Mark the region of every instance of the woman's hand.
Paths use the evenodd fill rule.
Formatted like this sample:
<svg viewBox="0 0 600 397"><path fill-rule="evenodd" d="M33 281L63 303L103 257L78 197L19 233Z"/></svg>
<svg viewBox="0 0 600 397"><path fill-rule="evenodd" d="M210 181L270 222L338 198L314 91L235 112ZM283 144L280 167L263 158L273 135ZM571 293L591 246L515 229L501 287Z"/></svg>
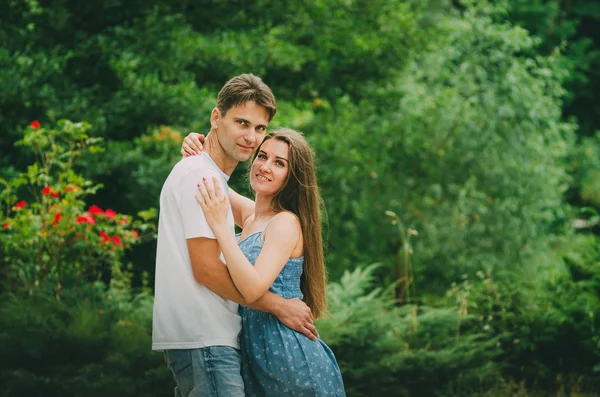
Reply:
<svg viewBox="0 0 600 397"><path fill-rule="evenodd" d="M205 141L205 135L194 132L190 132L184 139L183 143L182 141L181 155L187 157L191 155L201 154L204 149L203 144Z"/></svg>
<svg viewBox="0 0 600 397"><path fill-rule="evenodd" d="M222 192L220 184L217 178L213 177L212 182L203 177L203 183L197 184L200 195L196 194L196 200L200 205L204 212L207 222L215 234L221 231L228 231L226 220L230 207L228 197Z"/></svg>

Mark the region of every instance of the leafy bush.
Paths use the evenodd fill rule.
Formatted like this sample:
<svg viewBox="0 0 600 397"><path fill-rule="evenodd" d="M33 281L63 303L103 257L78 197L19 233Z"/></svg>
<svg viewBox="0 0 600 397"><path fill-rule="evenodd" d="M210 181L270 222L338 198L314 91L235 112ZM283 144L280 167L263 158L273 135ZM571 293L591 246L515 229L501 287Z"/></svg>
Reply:
<svg viewBox="0 0 600 397"><path fill-rule="evenodd" d="M5 359L0 362L0 382L3 386L0 392L1 397L24 396L60 396L64 397L103 396L161 396L172 392L173 381L160 353L151 351L152 297L146 292L133 296L126 291L116 288L106 289L102 283L95 283L81 289L64 290L60 300L50 293L39 290L27 295L4 294L0 298L3 303L0 309L0 352Z"/></svg>
<svg viewBox="0 0 600 397"><path fill-rule="evenodd" d="M504 377L547 390L574 389L593 390L600 387L600 338L597 331L600 326L600 244L595 236L572 236L556 241L555 251L539 259L538 265L532 264L532 269L516 272L512 278L496 278L491 270L486 273L480 272L473 278L465 275L464 280L449 290L448 296L461 304L465 311L479 319L476 331L484 331L491 338L497 338L502 352L498 359L504 364Z"/></svg>
<svg viewBox="0 0 600 397"><path fill-rule="evenodd" d="M458 308L438 308L408 305L397 307L391 288L373 288L376 265L345 272L339 281L328 285L328 295L330 316L318 322L319 332L335 353L343 374L348 396L431 396L454 392L464 396L475 390L485 390L500 374L500 367L494 360L500 352L496 345L496 340L481 330L475 330L470 326L476 318L460 312Z"/></svg>
<svg viewBox="0 0 600 397"><path fill-rule="evenodd" d="M41 128L36 121L27 129L24 138L18 143L33 149L37 161L28 167L27 171L8 181L0 180L5 187L0 194L0 214L2 221L0 232L1 273L8 287L41 288L52 288L58 293L63 287L100 279L109 281L112 275L117 281L123 275L122 260L124 251L139 242L141 232L150 236L154 226L147 222L152 218L153 211L140 212L141 220L117 213L110 209L103 210L94 204L86 212L84 198L95 193L101 187L77 174L79 157L86 151L94 152L101 151L100 140L86 135L89 124L60 121L56 129Z"/></svg>

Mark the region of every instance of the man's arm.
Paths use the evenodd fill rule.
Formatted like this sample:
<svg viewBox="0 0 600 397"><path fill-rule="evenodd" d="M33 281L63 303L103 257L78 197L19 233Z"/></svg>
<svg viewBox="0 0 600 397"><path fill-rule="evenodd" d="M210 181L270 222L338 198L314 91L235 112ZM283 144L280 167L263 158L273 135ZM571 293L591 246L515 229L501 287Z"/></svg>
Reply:
<svg viewBox="0 0 600 397"><path fill-rule="evenodd" d="M292 329L302 333L310 339L315 341L318 337L318 333L313 321L312 312L305 302L297 298L290 299L286 299L269 291L253 304L248 305L248 307L261 311L270 313L276 316L281 323Z"/></svg>
<svg viewBox="0 0 600 397"><path fill-rule="evenodd" d="M287 299L269 292L249 306L235 286L224 263L220 259L220 250L216 239L205 238L186 239L194 277L197 283L204 285L219 295L227 299L254 309L273 314L285 325L290 328L302 333L314 341L318 335L314 325L311 312L307 305L299 299Z"/></svg>

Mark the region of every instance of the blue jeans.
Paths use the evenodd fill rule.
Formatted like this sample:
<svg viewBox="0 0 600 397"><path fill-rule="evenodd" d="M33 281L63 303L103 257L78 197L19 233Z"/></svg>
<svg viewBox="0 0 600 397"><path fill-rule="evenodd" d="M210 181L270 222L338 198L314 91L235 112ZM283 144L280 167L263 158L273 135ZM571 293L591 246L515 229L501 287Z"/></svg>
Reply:
<svg viewBox="0 0 600 397"><path fill-rule="evenodd" d="M226 346L213 346L205 348L165 350L166 363L173 374L176 384L174 397L244 397L244 385L241 373L241 355L237 349Z"/></svg>

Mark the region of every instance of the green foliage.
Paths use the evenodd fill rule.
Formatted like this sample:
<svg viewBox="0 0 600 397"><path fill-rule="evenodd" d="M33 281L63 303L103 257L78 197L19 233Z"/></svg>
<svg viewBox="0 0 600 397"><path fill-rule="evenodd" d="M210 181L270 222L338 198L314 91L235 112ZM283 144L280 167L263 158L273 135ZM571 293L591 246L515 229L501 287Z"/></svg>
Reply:
<svg viewBox="0 0 600 397"><path fill-rule="evenodd" d="M501 269L517 267L529 261L529 255L565 217L561 196L567 187L568 177L564 169L564 160L572 140L573 125L561 123L561 70L553 58L526 59L516 55L525 49L534 47L534 43L523 30L493 23L489 16L474 9L468 11L462 20L449 20L441 26L447 40L438 40L430 52L413 64L403 83L405 94L397 126L405 131L401 139L406 166L399 168L408 171L407 198L400 200L406 222L419 232L421 237L415 241L415 261L429 265L419 273L426 279L445 274L454 280L464 271L470 272L491 266ZM431 241L436 241L436 247L432 249Z"/></svg>
<svg viewBox="0 0 600 397"><path fill-rule="evenodd" d="M391 289L373 288L375 265L363 269L358 268L351 272L345 272L340 281L329 285L328 294L330 316L317 323L321 336L334 351L342 371L348 396L388 396L439 395L452 392L462 395L488 387L500 374L500 367L494 361L500 352L496 345L496 340L480 330L462 331L476 321L474 317L461 314L457 308L441 308L409 306L397 307Z"/></svg>
<svg viewBox="0 0 600 397"><path fill-rule="evenodd" d="M98 192L98 201L109 201L117 208L129 207L131 203L135 203L135 208L158 208L160 191L164 182L175 163L182 158L180 152L183 134L173 128L166 126L160 126L130 141L111 141L107 143L106 156L96 156L87 159L86 165L93 178L106 186L110 186L110 189L103 189ZM115 197L114 191L124 192Z"/></svg>
<svg viewBox="0 0 600 397"><path fill-rule="evenodd" d="M496 277L491 269L485 274L480 271L474 279L465 275L463 281L448 291L448 296L461 305L463 311L479 318L484 332L491 338L498 338L502 351L501 360L506 364L506 375L514 379L523 379L529 384L534 384L547 390L578 386L588 390L596 388L600 385L600 339L597 331L600 324L600 245L595 237L578 236L556 242L556 251L564 256L563 261L557 254L543 256L532 269L518 271L512 278Z"/></svg>
<svg viewBox="0 0 600 397"><path fill-rule="evenodd" d="M562 72L556 56L545 58L521 58L520 51L536 46L525 30L494 22L486 9L469 9L463 16L455 15L439 23L436 38L388 85L370 88L370 100L354 104L347 96L337 101L334 111L320 112L306 129L318 155L320 179L329 215L329 262L335 279L345 268L375 260L382 261L388 269L393 268L398 252L403 246L401 235L384 212L393 211L404 226L419 232L412 244L414 269L418 287L436 290L465 273L492 266L504 269L516 268L529 261L529 255L544 245L545 236L561 227L568 215L561 201L569 181L564 162L573 139L574 125L561 122Z"/></svg>
<svg viewBox="0 0 600 397"><path fill-rule="evenodd" d="M571 170L579 184L573 187L580 193L576 199L584 204L591 205L596 208L600 208L600 131L595 136L583 138L570 158L570 166Z"/></svg>
<svg viewBox="0 0 600 397"><path fill-rule="evenodd" d="M567 2L534 0L509 0L505 2L509 7L509 16L511 21L527 29L533 36L541 38L541 45L538 51L545 53L550 53L559 49L565 55L561 61L564 69L568 71L565 84L568 91L566 105L564 110L567 117L574 116L578 118L579 129L578 133L583 136L590 136L594 134L600 120L600 114L594 104L597 103L600 84L600 79L597 71L600 66L600 32L597 28L600 17L600 6L596 1L584 0L576 0Z"/></svg>
<svg viewBox="0 0 600 397"><path fill-rule="evenodd" d="M164 395L172 391L172 378L163 361L161 354L150 350L151 341L152 297L145 292L132 297L128 291L112 288L108 290L98 282L84 289L65 291L60 300L42 290L23 297L5 293L1 298L3 303L0 312L0 350L6 359L0 365L0 379L3 385L0 396L107 396L153 396Z"/></svg>
<svg viewBox="0 0 600 397"><path fill-rule="evenodd" d="M19 143L32 149L37 160L24 173L8 181L0 180L5 187L0 194L0 209L3 225L0 234L1 269L6 287L31 289L39 287L55 289L57 293L65 286L70 286L112 275L116 281L123 273L121 262L124 251L138 242L140 232L151 232L153 227L148 222L152 212L141 214L143 218L133 220L131 216L119 214L109 209L105 211L94 205L85 212L83 198L96 192L99 187L77 173L78 160L84 152L97 152L102 149L97 138L89 138L86 133L89 127L86 123L74 123L62 120L55 129L32 126L27 129L24 137Z"/></svg>

